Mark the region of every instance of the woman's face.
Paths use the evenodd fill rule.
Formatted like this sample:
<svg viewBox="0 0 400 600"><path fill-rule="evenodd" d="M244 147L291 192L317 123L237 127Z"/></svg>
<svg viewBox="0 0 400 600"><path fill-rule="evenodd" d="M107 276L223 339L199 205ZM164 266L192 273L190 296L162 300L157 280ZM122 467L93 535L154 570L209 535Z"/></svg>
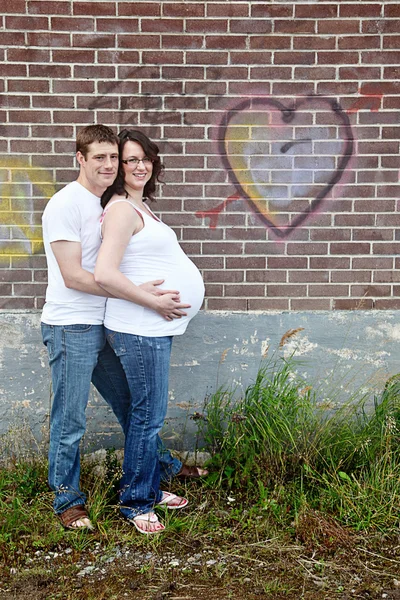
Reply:
<svg viewBox="0 0 400 600"><path fill-rule="evenodd" d="M122 163L125 179L125 183L131 188L138 191L143 191L145 184L148 182L152 175L153 167L153 163L146 155L142 147L139 143L129 140L124 144L122 155L122 161L127 161Z"/></svg>

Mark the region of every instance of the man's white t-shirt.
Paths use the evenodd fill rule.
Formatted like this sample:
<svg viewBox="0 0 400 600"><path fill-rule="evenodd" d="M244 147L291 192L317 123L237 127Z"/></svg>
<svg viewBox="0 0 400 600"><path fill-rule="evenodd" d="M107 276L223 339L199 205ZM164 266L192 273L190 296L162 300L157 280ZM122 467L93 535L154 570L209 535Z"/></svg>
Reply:
<svg viewBox="0 0 400 600"><path fill-rule="evenodd" d="M51 242L62 241L80 242L82 250L82 268L93 273L99 248L101 243L99 221L102 211L100 199L75 180L55 194L48 203L44 211L42 219L43 227L43 237L48 267L48 285L46 293L46 302L43 309L42 322L52 325L91 324L103 324L106 298L66 287L59 267L51 247Z"/></svg>

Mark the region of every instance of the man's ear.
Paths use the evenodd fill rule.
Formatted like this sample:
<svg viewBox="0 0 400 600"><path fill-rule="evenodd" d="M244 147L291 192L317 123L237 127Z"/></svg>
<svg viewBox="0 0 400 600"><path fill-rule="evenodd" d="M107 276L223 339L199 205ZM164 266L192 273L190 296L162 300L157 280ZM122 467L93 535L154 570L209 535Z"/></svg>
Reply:
<svg viewBox="0 0 400 600"><path fill-rule="evenodd" d="M83 165L83 164L85 161L86 160L83 154L79 151L76 154L76 158L79 165Z"/></svg>

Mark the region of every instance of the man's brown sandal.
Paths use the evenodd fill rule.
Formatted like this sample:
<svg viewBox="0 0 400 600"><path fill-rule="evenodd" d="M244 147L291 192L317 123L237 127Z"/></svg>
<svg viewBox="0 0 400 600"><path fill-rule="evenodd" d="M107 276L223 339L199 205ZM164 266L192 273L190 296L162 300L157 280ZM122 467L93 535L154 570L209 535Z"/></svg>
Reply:
<svg viewBox="0 0 400 600"><path fill-rule="evenodd" d="M196 466L190 466L183 464L181 469L180 470L176 475L176 477L183 479L192 478L199 478L204 477L208 475L208 470L200 468Z"/></svg>
<svg viewBox="0 0 400 600"><path fill-rule="evenodd" d="M59 518L63 527L69 530L88 530L90 531L94 529L94 527L89 518L86 508L82 505L77 505L66 510L62 513L57 515ZM81 522L81 524L77 523Z"/></svg>

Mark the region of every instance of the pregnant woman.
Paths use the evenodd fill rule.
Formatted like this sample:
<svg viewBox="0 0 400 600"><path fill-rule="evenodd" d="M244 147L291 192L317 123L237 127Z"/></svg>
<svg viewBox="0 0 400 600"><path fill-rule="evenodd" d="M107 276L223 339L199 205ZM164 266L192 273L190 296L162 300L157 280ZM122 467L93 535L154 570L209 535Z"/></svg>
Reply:
<svg viewBox="0 0 400 600"><path fill-rule="evenodd" d="M153 510L158 504L173 509L184 508L188 500L160 490L160 475L157 447L158 434L163 425L167 410L169 363L173 336L183 334L190 320L200 309L204 296L204 285L199 271L182 250L173 231L153 214L148 205L154 198L157 180L162 168L158 147L138 130L124 130L119 134L120 169L114 184L103 194L102 243L95 270L95 280L109 293L123 299L108 298L106 309L105 324L108 341L121 361L129 384L132 402L129 426L126 437L120 500L122 514L143 534L156 533L164 529ZM179 310L172 316L164 317L145 300L142 306L134 302L134 289L143 282L163 278L163 289L177 290L175 300L185 303L185 312Z"/></svg>

